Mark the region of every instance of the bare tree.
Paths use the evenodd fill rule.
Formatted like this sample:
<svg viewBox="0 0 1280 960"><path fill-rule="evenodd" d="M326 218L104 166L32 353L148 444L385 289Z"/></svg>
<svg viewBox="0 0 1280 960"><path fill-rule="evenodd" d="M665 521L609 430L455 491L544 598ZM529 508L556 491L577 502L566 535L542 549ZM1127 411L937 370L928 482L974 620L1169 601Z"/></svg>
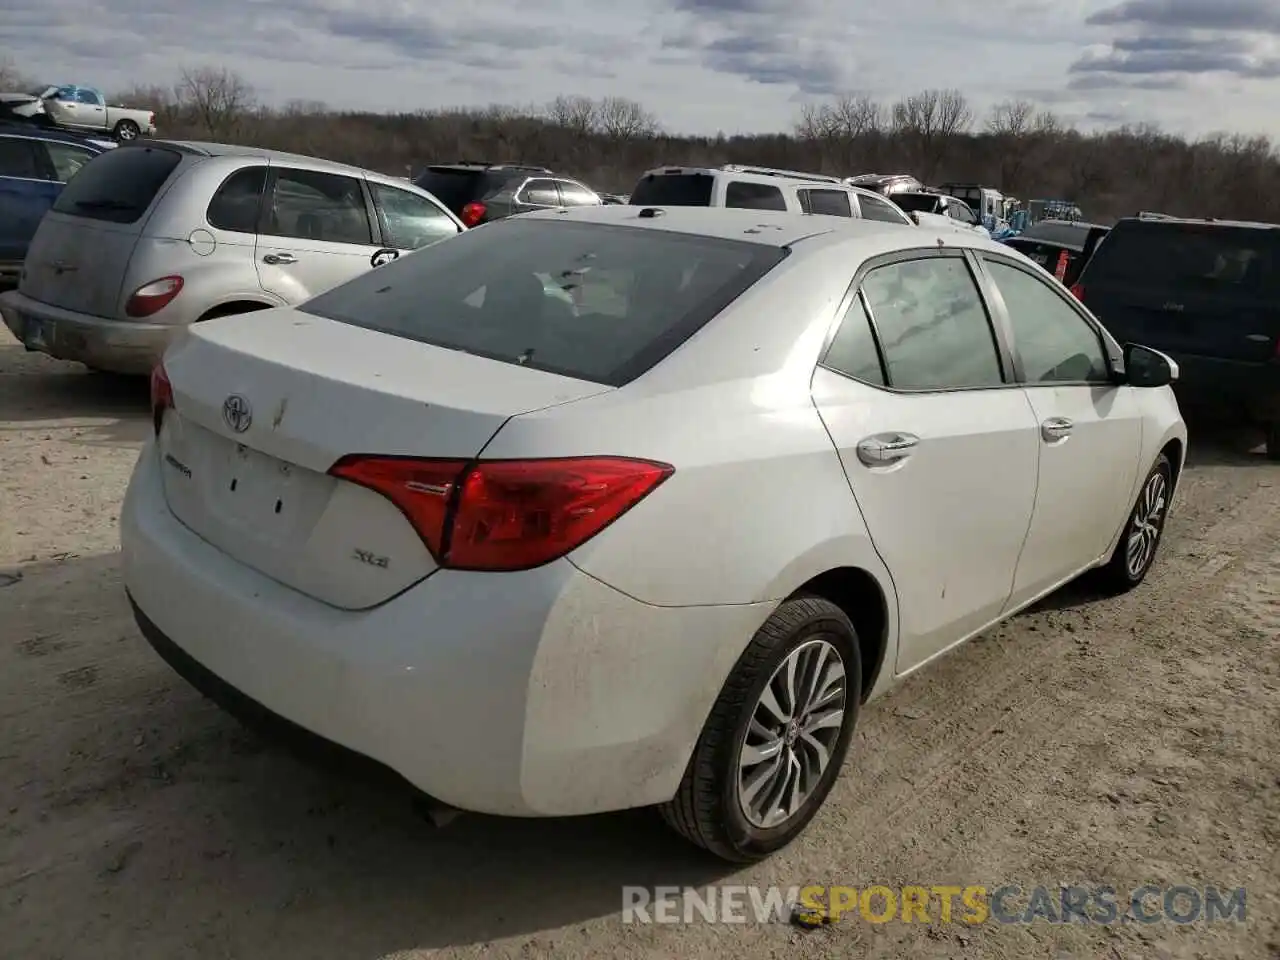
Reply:
<svg viewBox="0 0 1280 960"><path fill-rule="evenodd" d="M1036 104L1026 100L1007 100L995 105L987 122L987 128L990 133L1000 136L1015 138L1026 136L1031 130L1037 111Z"/></svg>
<svg viewBox="0 0 1280 960"><path fill-rule="evenodd" d="M892 109L893 131L915 150L916 159L926 179L932 178L945 158L953 139L966 132L973 120L973 112L967 100L960 91L952 89L929 89L909 96L895 103Z"/></svg>
<svg viewBox="0 0 1280 960"><path fill-rule="evenodd" d="M574 95L572 96L560 96L547 105L546 111L549 122L579 135L587 135L597 128L597 103L587 96Z"/></svg>
<svg viewBox="0 0 1280 960"><path fill-rule="evenodd" d="M877 101L865 94L847 94L830 103L804 106L796 131L800 139L852 140L882 131L886 124L885 110Z"/></svg>
<svg viewBox="0 0 1280 960"><path fill-rule="evenodd" d="M247 116L254 109L254 95L251 87L242 77L224 68L203 67L195 70L183 70L175 90L176 98L179 103L193 112L196 122L211 140L233 137Z"/></svg>
<svg viewBox="0 0 1280 960"><path fill-rule="evenodd" d="M596 112L596 131L614 140L627 140L651 136L657 133L658 127L656 117L650 113L637 101L623 97L611 96L599 101Z"/></svg>

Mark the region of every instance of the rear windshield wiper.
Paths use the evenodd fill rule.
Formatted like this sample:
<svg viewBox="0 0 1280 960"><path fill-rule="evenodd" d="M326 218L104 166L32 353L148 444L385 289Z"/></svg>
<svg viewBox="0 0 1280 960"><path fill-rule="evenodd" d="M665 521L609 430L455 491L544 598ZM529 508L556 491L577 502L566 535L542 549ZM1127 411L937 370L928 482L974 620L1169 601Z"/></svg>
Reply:
<svg viewBox="0 0 1280 960"><path fill-rule="evenodd" d="M103 199L101 200L91 200L75 201L74 205L78 208L87 209L108 210L129 211L138 209L138 205L117 200Z"/></svg>

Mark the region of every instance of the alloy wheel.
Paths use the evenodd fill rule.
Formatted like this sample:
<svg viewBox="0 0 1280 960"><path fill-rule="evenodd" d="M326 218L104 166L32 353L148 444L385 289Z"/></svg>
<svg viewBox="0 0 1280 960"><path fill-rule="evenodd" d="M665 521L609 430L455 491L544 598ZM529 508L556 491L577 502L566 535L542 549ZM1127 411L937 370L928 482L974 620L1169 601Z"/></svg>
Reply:
<svg viewBox="0 0 1280 960"><path fill-rule="evenodd" d="M1130 576L1136 578L1142 574L1154 558L1167 503L1168 482L1162 472L1157 471L1150 476L1135 508L1126 546L1126 569Z"/></svg>
<svg viewBox="0 0 1280 960"><path fill-rule="evenodd" d="M811 639L790 652L775 670L759 696L739 751L737 792L741 811L749 823L762 830L777 827L798 813L819 785L830 764L845 721L847 692L845 663L838 649L826 639Z"/></svg>

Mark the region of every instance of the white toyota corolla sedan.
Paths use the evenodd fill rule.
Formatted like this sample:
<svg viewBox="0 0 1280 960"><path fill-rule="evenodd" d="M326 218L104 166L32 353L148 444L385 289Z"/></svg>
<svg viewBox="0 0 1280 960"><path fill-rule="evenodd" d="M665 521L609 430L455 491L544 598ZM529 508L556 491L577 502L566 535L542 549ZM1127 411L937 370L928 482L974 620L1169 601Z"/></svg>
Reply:
<svg viewBox="0 0 1280 960"><path fill-rule="evenodd" d="M1173 361L1139 345L1120 347L1061 285L1014 250L978 237L870 221L728 209L608 206L536 213L493 223L381 267L297 307L206 321L173 347L152 379L155 436L140 454L120 522L125 580L143 634L193 684L243 716L244 708L381 762L443 806L520 817L578 815L654 804L686 838L733 862L762 858L797 837L824 802L844 761L860 706L905 675L1088 570L1113 591L1136 587L1150 570L1184 461L1187 433L1171 388Z"/></svg>

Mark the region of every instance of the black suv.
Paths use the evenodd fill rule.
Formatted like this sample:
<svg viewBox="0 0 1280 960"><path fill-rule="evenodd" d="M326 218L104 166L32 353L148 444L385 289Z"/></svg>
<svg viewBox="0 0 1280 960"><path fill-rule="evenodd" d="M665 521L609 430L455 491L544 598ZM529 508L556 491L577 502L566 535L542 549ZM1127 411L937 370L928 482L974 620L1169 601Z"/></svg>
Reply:
<svg viewBox="0 0 1280 960"><path fill-rule="evenodd" d="M578 182L543 167L508 163L491 163L476 161L460 161L456 163L430 166L412 182L431 193L460 218L467 227L533 210L571 206L599 205L604 201L597 193Z"/></svg>
<svg viewBox="0 0 1280 960"><path fill-rule="evenodd" d="M1229 404L1230 408L1265 427L1268 458L1280 461L1280 225L1144 216L1120 219L1090 257L1072 292L1088 306L1118 340L1142 343L1169 354L1180 365L1179 393Z"/></svg>

